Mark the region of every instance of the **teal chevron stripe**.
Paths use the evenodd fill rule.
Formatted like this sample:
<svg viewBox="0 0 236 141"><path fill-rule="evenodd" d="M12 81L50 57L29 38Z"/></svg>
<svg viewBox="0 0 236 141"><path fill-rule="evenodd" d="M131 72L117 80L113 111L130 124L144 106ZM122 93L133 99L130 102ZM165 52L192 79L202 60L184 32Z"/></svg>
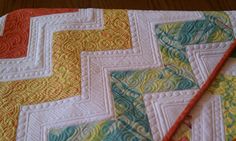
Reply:
<svg viewBox="0 0 236 141"><path fill-rule="evenodd" d="M169 23L165 24L159 24L155 26L156 36L158 41L160 41L162 54L167 55L167 58L173 59L177 59L188 64L188 58L186 54L186 45L197 44L208 43L228 41L233 40L234 38L233 30L231 25L229 21L229 17L223 12L214 12L212 15L212 12L205 12L204 15L205 15L205 19L204 20L200 20L183 22ZM164 62L164 64L172 64L172 62ZM214 16L219 14L221 18L218 18Z"/></svg>
<svg viewBox="0 0 236 141"><path fill-rule="evenodd" d="M228 15L223 12L204 12L205 19L198 20L163 24L156 25L155 29L157 41L161 42L160 49L163 62L166 67L131 71L114 71L111 75L111 88L114 100L115 118L114 120L108 120L82 124L65 128L61 128L59 133L57 129L52 129L49 134L49 141L69 141L78 139L84 141L110 141L114 140L119 141L123 141L127 140L138 141L143 140L147 141L152 140L150 127L146 113L143 98L143 94L148 93L170 91L178 90L193 89L198 88L188 60L188 56L186 54L186 45L229 41L234 39L233 31L230 22Z"/></svg>
<svg viewBox="0 0 236 141"><path fill-rule="evenodd" d="M64 129L54 129L50 131L49 136L49 140L52 141L52 140L55 141L65 141L70 140L70 139L76 132L76 127L74 126L70 126L72 127L67 127Z"/></svg>
<svg viewBox="0 0 236 141"><path fill-rule="evenodd" d="M178 68L178 72L182 72L182 73L189 77L194 78L194 74L190 65L186 51L186 45L197 44L209 43L218 42L229 41L234 39L234 35L233 31L228 15L224 12L204 12L205 18L200 20L181 22L170 23L164 24L158 24L155 26L156 38L158 42L159 40L160 46L160 50L163 62L166 65L170 65L173 67Z"/></svg>
<svg viewBox="0 0 236 141"><path fill-rule="evenodd" d="M80 139L93 141L100 140L107 141L114 140L118 141L131 140L139 141L140 140L151 141L152 139L151 133L143 99L143 95L144 93L159 91L180 90L185 89L198 88L194 81L184 77L180 75L169 67L161 69L150 69L138 71L119 71L111 73L111 78L112 92L115 103L115 110L116 120L110 120L97 122L88 124L93 128L87 129L87 135L82 136L81 128L84 128L84 125L76 126L76 131L74 131L70 138L66 136L71 132L65 133L72 130L74 126L67 128L72 128L71 130L65 129L59 134L54 132L50 132L49 136L50 141L69 141L74 138L79 136ZM135 83L134 80L140 80L140 82ZM141 83L144 79L148 83ZM68 140L64 140L63 136L67 137ZM95 131L94 128L98 128ZM142 77L138 79L137 77ZM153 88L158 87L160 88Z"/></svg>

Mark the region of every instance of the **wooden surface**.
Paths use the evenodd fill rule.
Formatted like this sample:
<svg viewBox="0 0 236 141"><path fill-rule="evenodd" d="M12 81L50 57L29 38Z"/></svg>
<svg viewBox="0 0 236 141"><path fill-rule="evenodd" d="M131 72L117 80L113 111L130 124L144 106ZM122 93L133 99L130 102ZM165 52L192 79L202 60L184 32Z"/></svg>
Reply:
<svg viewBox="0 0 236 141"><path fill-rule="evenodd" d="M138 9L142 10L146 9L159 10L236 10L236 0L0 0L0 15L3 15L11 11L22 8L63 8L67 7L74 8L99 8L120 9Z"/></svg>

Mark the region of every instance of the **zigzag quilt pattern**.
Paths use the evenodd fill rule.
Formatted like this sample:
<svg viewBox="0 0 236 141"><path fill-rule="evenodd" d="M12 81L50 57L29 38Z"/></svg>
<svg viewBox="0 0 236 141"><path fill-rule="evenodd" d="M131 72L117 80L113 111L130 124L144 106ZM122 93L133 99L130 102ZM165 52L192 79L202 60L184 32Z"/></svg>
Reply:
<svg viewBox="0 0 236 141"><path fill-rule="evenodd" d="M194 11L190 12L182 11L152 11L130 10L86 9L23 9L11 12L4 16L0 17L0 140L9 141L137 141L161 141L174 122L197 91L207 79L231 43L235 40L236 32L236 11L230 11ZM182 124L173 138L173 141L236 141L236 53L233 53L214 82Z"/></svg>

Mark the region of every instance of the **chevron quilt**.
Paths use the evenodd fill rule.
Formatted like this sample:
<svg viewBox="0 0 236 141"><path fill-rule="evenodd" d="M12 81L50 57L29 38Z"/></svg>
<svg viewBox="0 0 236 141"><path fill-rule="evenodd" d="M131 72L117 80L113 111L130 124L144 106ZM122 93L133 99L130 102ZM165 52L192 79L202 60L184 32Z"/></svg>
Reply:
<svg viewBox="0 0 236 141"><path fill-rule="evenodd" d="M152 11L130 10L86 9L20 9L0 17L0 141L132 141L161 141L172 126L182 111L208 78L236 36L236 11ZM236 50L228 60L204 95L187 116L173 137L171 141L236 141Z"/></svg>

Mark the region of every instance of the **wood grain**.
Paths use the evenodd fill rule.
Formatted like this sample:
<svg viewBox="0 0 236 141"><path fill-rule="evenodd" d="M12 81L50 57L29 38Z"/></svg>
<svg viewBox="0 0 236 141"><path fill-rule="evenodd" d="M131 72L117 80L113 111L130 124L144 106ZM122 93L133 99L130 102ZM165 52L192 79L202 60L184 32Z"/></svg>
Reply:
<svg viewBox="0 0 236 141"><path fill-rule="evenodd" d="M17 9L26 8L95 8L118 9L132 9L149 10L147 9L154 10L208 10L236 10L236 0L0 0L0 16Z"/></svg>

